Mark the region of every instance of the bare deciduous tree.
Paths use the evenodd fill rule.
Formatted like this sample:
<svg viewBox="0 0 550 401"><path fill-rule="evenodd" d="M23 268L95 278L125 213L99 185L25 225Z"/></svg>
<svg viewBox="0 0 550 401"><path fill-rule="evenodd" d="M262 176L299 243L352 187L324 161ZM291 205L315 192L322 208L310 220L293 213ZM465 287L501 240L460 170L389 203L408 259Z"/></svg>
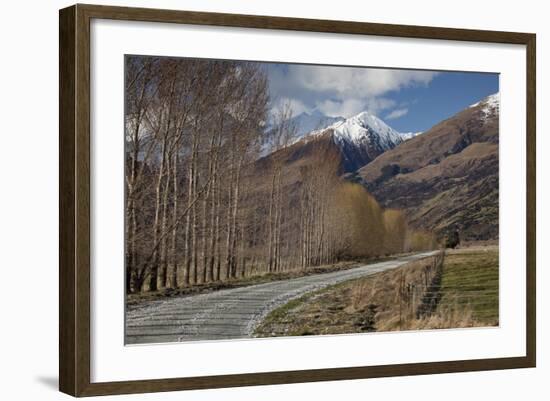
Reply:
<svg viewBox="0 0 550 401"><path fill-rule="evenodd" d="M433 235L411 230L400 211L384 211L362 186L345 181L340 175L340 155L331 139L321 133L308 141L305 152L296 143L296 130L290 103L284 101L273 115L270 128L266 129L269 103L266 70L257 63L229 61L128 56L126 60L126 113L125 117L126 159L126 226L126 292L152 291L233 279L246 276L333 263L343 259L376 256L386 253L434 246Z"/></svg>

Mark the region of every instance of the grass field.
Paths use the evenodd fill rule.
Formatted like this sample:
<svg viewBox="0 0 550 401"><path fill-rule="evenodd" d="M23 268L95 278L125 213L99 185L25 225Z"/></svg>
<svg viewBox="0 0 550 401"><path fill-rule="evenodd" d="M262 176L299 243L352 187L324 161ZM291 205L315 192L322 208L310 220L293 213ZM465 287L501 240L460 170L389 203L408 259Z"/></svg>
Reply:
<svg viewBox="0 0 550 401"><path fill-rule="evenodd" d="M454 251L447 256L441 286L442 297L439 306L439 312L451 308L468 309L473 320L482 324L491 325L498 325L499 302L498 297L499 286L498 263L498 251L490 248L472 251L467 249Z"/></svg>
<svg viewBox="0 0 550 401"><path fill-rule="evenodd" d="M438 265L430 259L412 263L393 270L319 290L294 300L271 312L257 329L255 334L259 337L335 334L381 331L493 326L498 325L498 248L493 246L448 251L442 263Z"/></svg>

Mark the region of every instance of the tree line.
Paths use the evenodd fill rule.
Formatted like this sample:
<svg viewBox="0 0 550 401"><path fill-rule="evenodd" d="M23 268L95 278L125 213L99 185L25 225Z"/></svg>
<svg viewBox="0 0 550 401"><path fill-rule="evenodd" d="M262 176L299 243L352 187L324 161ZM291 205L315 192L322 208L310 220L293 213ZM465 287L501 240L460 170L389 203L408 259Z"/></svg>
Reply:
<svg viewBox="0 0 550 401"><path fill-rule="evenodd" d="M393 210L383 210L362 186L344 181L339 175L340 159L333 146L319 140L312 152L295 162L291 161L296 131L291 121L292 109L285 103L275 112L267 129L269 101L267 75L264 67L259 63L215 60L127 56L125 62L125 242L126 292L151 291L233 279L237 277L296 269L332 263L348 258L367 257L433 247L432 234L416 232L408 228L403 213Z"/></svg>

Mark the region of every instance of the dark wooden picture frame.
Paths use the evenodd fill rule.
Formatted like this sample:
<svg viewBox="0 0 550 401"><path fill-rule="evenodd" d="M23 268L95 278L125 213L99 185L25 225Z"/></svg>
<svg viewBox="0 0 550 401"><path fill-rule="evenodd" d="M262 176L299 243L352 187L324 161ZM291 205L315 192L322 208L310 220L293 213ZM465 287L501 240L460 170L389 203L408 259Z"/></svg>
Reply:
<svg viewBox="0 0 550 401"><path fill-rule="evenodd" d="M536 126L536 38L535 34L396 25L244 15L84 5L79 4L60 10L59 22L60 36L60 92L59 115L60 128L59 205L60 230L59 355L59 387L62 392L75 396L85 396L182 390L351 379L534 367L536 363L536 272L535 261L536 169L535 162ZM526 294L526 356L517 357L358 367L273 372L149 380L91 383L90 374L90 176L90 23L93 18L103 19L191 24L230 27L253 28L398 37L512 44L526 45L527 97L527 161Z"/></svg>

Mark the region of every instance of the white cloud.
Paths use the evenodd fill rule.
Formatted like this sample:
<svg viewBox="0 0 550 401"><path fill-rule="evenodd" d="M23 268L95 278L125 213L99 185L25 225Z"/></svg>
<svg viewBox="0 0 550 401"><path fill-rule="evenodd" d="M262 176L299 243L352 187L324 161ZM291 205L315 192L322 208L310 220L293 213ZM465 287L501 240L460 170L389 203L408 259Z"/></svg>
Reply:
<svg viewBox="0 0 550 401"><path fill-rule="evenodd" d="M428 85L438 72L363 68L340 67L308 66L294 65L289 67L288 72L289 77L304 88L316 92L333 92L342 98L349 97L359 98L380 96L391 91L395 91L407 87L419 85Z"/></svg>
<svg viewBox="0 0 550 401"><path fill-rule="evenodd" d="M356 98L350 98L342 100L327 99L327 100L315 102L316 108L328 116L335 117L343 117L348 118L366 110L376 115L383 111L396 106L396 102L390 99L381 97L379 98L368 98L364 99Z"/></svg>
<svg viewBox="0 0 550 401"><path fill-rule="evenodd" d="M408 108L402 108L400 109L396 109L391 112L385 116L385 119L391 120L400 118L401 117L402 117L408 113Z"/></svg>
<svg viewBox="0 0 550 401"><path fill-rule="evenodd" d="M383 112L397 107L404 109L405 105L399 105L389 98L393 93L409 87L427 86L438 73L430 71L422 71L352 67L319 66L303 65L276 65L270 69L270 94L276 99L280 98L291 99L296 114L316 108L330 116L337 116L348 117L366 110L378 115ZM273 103L273 107L277 105L278 100Z"/></svg>
<svg viewBox="0 0 550 401"><path fill-rule="evenodd" d="M292 115L295 116L300 114L304 112L309 112L310 110L301 100L284 97L280 97L273 102L271 109L271 114L275 114L283 105L289 105L292 111Z"/></svg>
<svg viewBox="0 0 550 401"><path fill-rule="evenodd" d="M366 109L370 112L374 114L379 114L381 111L389 109L395 106L396 102L393 100L381 97L375 97L373 98L368 98L366 102Z"/></svg>
<svg viewBox="0 0 550 401"><path fill-rule="evenodd" d="M326 115L332 117L349 117L359 113L365 110L365 102L359 99L333 100L328 99L321 102L317 102L316 105L317 108Z"/></svg>

